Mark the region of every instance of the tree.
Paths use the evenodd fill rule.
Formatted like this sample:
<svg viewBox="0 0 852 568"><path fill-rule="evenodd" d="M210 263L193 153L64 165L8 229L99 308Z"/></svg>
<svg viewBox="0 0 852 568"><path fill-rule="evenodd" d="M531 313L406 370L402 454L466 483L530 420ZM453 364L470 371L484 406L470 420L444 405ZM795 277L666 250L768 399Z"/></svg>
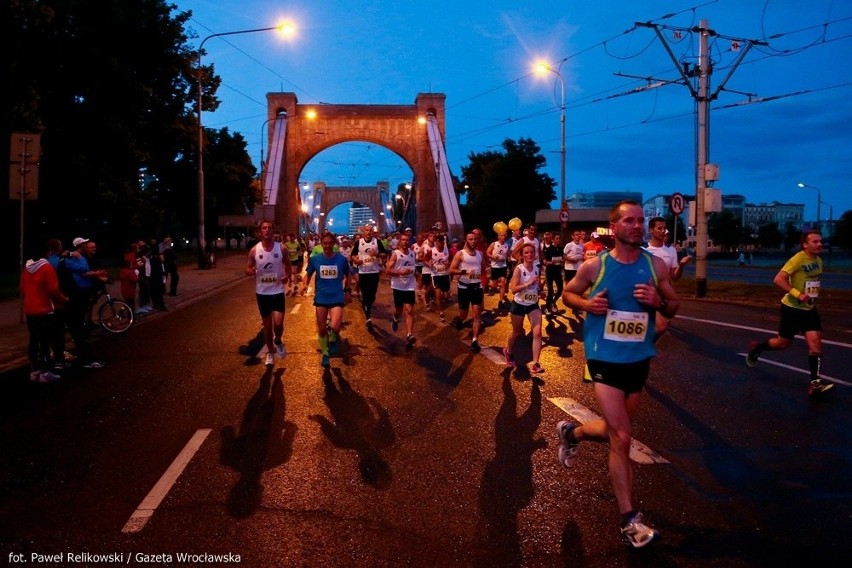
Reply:
<svg viewBox="0 0 852 568"><path fill-rule="evenodd" d="M208 144L206 150L205 168L206 224L206 235L218 235L218 216L228 214L243 214L253 210L257 196L253 186L257 172L247 153L245 137L238 133L232 134L225 128L219 131L207 130Z"/></svg>
<svg viewBox="0 0 852 568"><path fill-rule="evenodd" d="M760 245L763 247L771 249L778 248L784 241L784 236L779 229L777 222L771 222L758 227L758 237Z"/></svg>
<svg viewBox="0 0 852 568"><path fill-rule="evenodd" d="M843 213L835 226L835 232L831 242L832 246L836 245L846 250L852 250L852 209Z"/></svg>
<svg viewBox="0 0 852 568"><path fill-rule="evenodd" d="M712 214L708 220L708 233L711 239L717 244L721 246L723 250L733 250L740 244L743 238L743 231L739 217L729 210L723 208L723 211Z"/></svg>
<svg viewBox="0 0 852 568"><path fill-rule="evenodd" d="M465 227L477 227L489 230L496 221L506 221L513 217L519 217L526 223L534 222L536 210L547 208L555 197L553 177L538 171L546 165L546 159L541 155L539 146L530 139L521 138L516 142L507 138L502 144L503 152L492 151L469 155L470 164L462 167L462 179L458 190L464 198L464 203L460 208Z"/></svg>
<svg viewBox="0 0 852 568"><path fill-rule="evenodd" d="M196 77L197 51L187 45L189 37L184 27L192 15L163 0L136 0L130 3L101 0L11 0L0 7L6 46L2 67L3 88L0 121L3 132L32 131L42 132L42 157L39 170L39 201L27 204L27 241L44 243L47 237L58 236L67 241L78 234L100 239L105 253L114 253L132 239L154 235L171 226L194 227L197 223L196 158L197 154ZM243 141L230 133L213 133L206 150L234 163L205 163L207 184L214 187L213 204L227 209L244 200L251 181L245 173L253 171ZM204 66L204 110L214 110L218 104L215 94L220 81L210 66ZM18 222L13 208L4 208L2 236L17 241ZM141 171L147 172L148 183L139 183ZM8 135L0 143L8 145Z"/></svg>

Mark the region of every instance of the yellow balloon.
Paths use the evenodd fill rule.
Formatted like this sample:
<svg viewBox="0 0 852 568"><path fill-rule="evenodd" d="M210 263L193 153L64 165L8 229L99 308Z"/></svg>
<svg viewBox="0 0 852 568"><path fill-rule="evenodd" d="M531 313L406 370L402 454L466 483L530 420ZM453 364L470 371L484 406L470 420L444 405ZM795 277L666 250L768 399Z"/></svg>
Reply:
<svg viewBox="0 0 852 568"><path fill-rule="evenodd" d="M520 229L522 225L522 222L520 218L514 217L508 222L508 226L511 230L515 231Z"/></svg>
<svg viewBox="0 0 852 568"><path fill-rule="evenodd" d="M494 223L493 228L494 232L499 235L504 234L507 230L507 226L504 222L500 221Z"/></svg>

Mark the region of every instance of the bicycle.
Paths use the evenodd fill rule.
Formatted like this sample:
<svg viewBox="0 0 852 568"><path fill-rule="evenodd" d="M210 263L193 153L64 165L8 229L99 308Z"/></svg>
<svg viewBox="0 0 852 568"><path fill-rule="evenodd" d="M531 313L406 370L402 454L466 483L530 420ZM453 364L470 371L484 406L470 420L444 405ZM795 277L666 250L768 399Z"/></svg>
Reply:
<svg viewBox="0 0 852 568"><path fill-rule="evenodd" d="M129 304L119 299L113 298L107 289L107 286L103 286L95 295L91 303L91 308L96 307L101 299L105 297L105 300L97 309L98 320L101 327L108 332L116 334L122 333L128 330L134 322L134 313Z"/></svg>

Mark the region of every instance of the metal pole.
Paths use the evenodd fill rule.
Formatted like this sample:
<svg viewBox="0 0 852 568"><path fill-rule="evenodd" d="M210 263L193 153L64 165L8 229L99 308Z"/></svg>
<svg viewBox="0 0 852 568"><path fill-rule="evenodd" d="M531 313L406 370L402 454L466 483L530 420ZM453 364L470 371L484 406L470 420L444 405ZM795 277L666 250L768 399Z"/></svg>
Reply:
<svg viewBox="0 0 852 568"><path fill-rule="evenodd" d="M198 91L197 112L198 125L197 172L198 198L198 236L199 268L203 267L204 259L204 248L206 244L205 225L205 188L203 158L204 153L203 140L202 101L202 57L204 44L210 39L216 37L269 31L281 28L277 26L219 33L209 35L203 39L198 48L197 91Z"/></svg>
<svg viewBox="0 0 852 568"><path fill-rule="evenodd" d="M821 191L818 187L814 187L817 191L818 200L817 201L817 211L816 230L821 233Z"/></svg>
<svg viewBox="0 0 852 568"><path fill-rule="evenodd" d="M706 297L707 291L707 254L708 224L705 212L705 194L707 187L705 173L705 167L708 161L708 137L709 103L708 99L710 67L709 52L709 26L707 20L701 19L699 26L700 39L699 56L699 78L697 120L698 120L696 172L697 176L696 193L696 294L698 298Z"/></svg>

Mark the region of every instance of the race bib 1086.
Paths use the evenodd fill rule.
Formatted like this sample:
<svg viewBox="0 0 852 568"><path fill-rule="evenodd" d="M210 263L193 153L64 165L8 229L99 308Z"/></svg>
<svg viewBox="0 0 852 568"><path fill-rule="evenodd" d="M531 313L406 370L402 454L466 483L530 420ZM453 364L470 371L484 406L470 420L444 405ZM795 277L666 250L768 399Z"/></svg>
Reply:
<svg viewBox="0 0 852 568"><path fill-rule="evenodd" d="M604 338L609 340L623 342L644 342L648 328L648 312L629 312L612 310L608 310L605 322Z"/></svg>

